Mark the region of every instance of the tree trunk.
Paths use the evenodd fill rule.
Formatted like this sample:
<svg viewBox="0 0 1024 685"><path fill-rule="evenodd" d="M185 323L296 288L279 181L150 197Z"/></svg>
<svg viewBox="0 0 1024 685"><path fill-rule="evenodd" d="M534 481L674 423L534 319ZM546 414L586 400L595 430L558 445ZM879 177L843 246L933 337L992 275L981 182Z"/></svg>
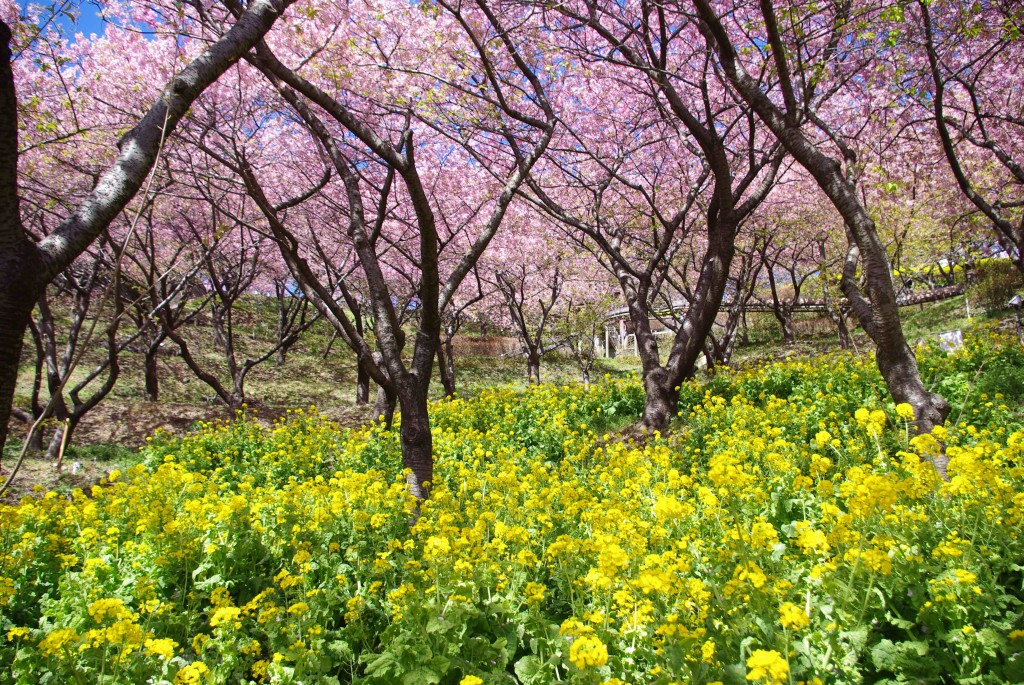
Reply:
<svg viewBox="0 0 1024 685"><path fill-rule="evenodd" d="M70 421L62 421L55 430L49 443L46 454L46 459L51 462L56 466L58 458L62 458L61 449L62 444L69 445L74 428L70 425ZM65 441L64 435L67 431L67 437Z"/></svg>
<svg viewBox="0 0 1024 685"><path fill-rule="evenodd" d="M876 363L891 395L896 403L909 403L915 410L915 429L921 433L930 433L935 426L943 423L950 410L948 402L940 395L927 390L920 375L915 355L904 337L887 257L872 221L858 201L856 207L846 207L851 217L847 223L859 246L863 243L865 251L862 262L868 297L867 302L861 297L853 278L856 253L852 252L844 269L841 286L861 324L876 346ZM945 479L947 458L942 454L934 459L936 471Z"/></svg>
<svg viewBox="0 0 1024 685"><path fill-rule="evenodd" d="M401 414L401 427L400 431L402 451L403 466L407 473L406 478L411 492L418 501L428 497L433 478L432 437L429 420L426 388L420 386L414 377L402 383L403 387L400 392Z"/></svg>
<svg viewBox="0 0 1024 685"><path fill-rule="evenodd" d="M934 427L943 423L950 410L948 402L940 395L930 392L925 386L921 378L915 356L904 340L900 344L886 340L882 342L876 341L876 363L895 402L910 404L915 410L915 430L919 433L930 433ZM949 461L944 452L932 458L935 467L942 479L947 479L946 467Z"/></svg>
<svg viewBox="0 0 1024 685"><path fill-rule="evenodd" d="M339 335L337 330L335 329L332 333L331 337L328 342L321 356L322 359L326 360L330 353L334 343L338 338Z"/></svg>
<svg viewBox="0 0 1024 685"><path fill-rule="evenodd" d="M792 319L792 311L785 307L777 307L773 309L780 326L784 343L788 345L795 343L795 337Z"/></svg>
<svg viewBox="0 0 1024 685"><path fill-rule="evenodd" d="M659 367L644 374L643 383L645 394L645 402L642 419L642 424L650 430L665 431L678 410L678 403L679 393L676 385L669 381L669 372L664 367Z"/></svg>
<svg viewBox="0 0 1024 685"><path fill-rule="evenodd" d="M450 339L446 339L443 345L439 346L437 354L440 379L444 390L445 397L453 397L456 392L456 387L454 371L454 366L452 362L450 348Z"/></svg>
<svg viewBox="0 0 1024 685"><path fill-rule="evenodd" d="M355 405L361 406L369 404L370 383L371 379L369 373L362 363L357 363L356 370L357 371Z"/></svg>
<svg viewBox="0 0 1024 685"><path fill-rule="evenodd" d="M144 365L145 387L145 397L147 401L154 402L159 401L159 373L157 361L160 344L161 343L157 342L148 346L145 353Z"/></svg>
<svg viewBox="0 0 1024 685"><path fill-rule="evenodd" d="M721 348L717 340L715 340L713 335L709 335L703 349L707 371L712 374L714 373L716 364L721 357Z"/></svg>
<svg viewBox="0 0 1024 685"><path fill-rule="evenodd" d="M390 392L382 386L378 386L377 395L374 410L374 420L379 420L389 429L391 428L398 398L394 392Z"/></svg>
<svg viewBox="0 0 1024 685"><path fill-rule="evenodd" d="M841 349L847 350L852 348L852 339L846 318L846 313L841 310L837 313L832 313L830 309L830 316L837 327L838 342Z"/></svg>
<svg viewBox="0 0 1024 685"><path fill-rule="evenodd" d="M229 344L227 335L225 331L225 315L223 309L215 305L211 309L211 318L214 336L214 346L228 355L230 354Z"/></svg>
<svg viewBox="0 0 1024 685"><path fill-rule="evenodd" d="M528 381L530 385L536 385L540 384L540 357L539 350L535 348L529 348L527 354L527 363Z"/></svg>
<svg viewBox="0 0 1024 685"><path fill-rule="evenodd" d="M794 103L787 103L785 112L763 92L760 86L743 67L728 34L708 0L692 0L704 24L701 28L709 45L717 50L724 72L732 84L798 163L809 172L843 218L851 245L843 272L841 287L859 321L876 345L876 362L896 403L907 402L914 408L917 431L926 432L943 421L949 410L949 405L941 396L927 391L920 377L915 357L905 339L899 317L887 254L873 221L859 198L855 182L846 176L840 161L823 152L820 145L805 134ZM771 3L761 2L761 12L767 21L768 35L776 61L784 60ZM866 282L866 300L859 290L854 277L859 259ZM844 158L850 162L853 157L852 151L843 148ZM945 464L936 463L937 470L944 476Z"/></svg>
<svg viewBox="0 0 1024 685"><path fill-rule="evenodd" d="M35 303L42 292L42 287L33 277L38 271L38 255L26 239L10 247L0 245L0 350L5 351L0 356L0 456L4 447L8 433L8 424L16 388L23 341ZM8 208L0 207L0 213ZM0 222L8 218L0 216Z"/></svg>

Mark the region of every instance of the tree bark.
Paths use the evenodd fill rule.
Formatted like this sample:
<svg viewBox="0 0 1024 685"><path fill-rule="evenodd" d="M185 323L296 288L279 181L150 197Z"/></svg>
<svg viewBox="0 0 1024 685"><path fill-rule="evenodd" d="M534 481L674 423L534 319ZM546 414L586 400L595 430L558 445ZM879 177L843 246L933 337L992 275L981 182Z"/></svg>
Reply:
<svg viewBox="0 0 1024 685"><path fill-rule="evenodd" d="M152 402L158 402L160 392L159 385L159 370L157 361L160 347L160 342L158 341L146 347L144 362L145 394L146 400Z"/></svg>
<svg viewBox="0 0 1024 685"><path fill-rule="evenodd" d="M432 437L429 420L426 387L420 384L415 377L411 376L400 384L401 425L400 432L403 466L406 471L406 479L411 493L418 501L428 497L433 479Z"/></svg>
<svg viewBox="0 0 1024 685"><path fill-rule="evenodd" d="M530 347L527 352L527 369L528 383L531 385L540 385L540 366L541 360L538 348Z"/></svg>
<svg viewBox="0 0 1024 685"><path fill-rule="evenodd" d="M450 339L448 338L438 347L438 365L440 378L444 391L445 397L453 397L456 392L456 386L454 370L451 355Z"/></svg>
<svg viewBox="0 0 1024 685"><path fill-rule="evenodd" d="M24 246L16 244L10 247L0 244L0 456L6 441L9 419L16 387L24 337L30 321L34 304L43 292L35 275L38 268L37 254L26 239ZM0 208L0 217L7 213Z"/></svg>
<svg viewBox="0 0 1024 685"><path fill-rule="evenodd" d="M679 386L671 381L669 371L663 367L659 367L643 375L643 383L645 394L645 403L642 418L642 424L652 430L664 431L678 411Z"/></svg>
<svg viewBox="0 0 1024 685"><path fill-rule="evenodd" d="M772 307L775 316L780 325L784 343L790 345L795 343L795 337L792 319L792 312L788 307L782 306Z"/></svg>
<svg viewBox="0 0 1024 685"><path fill-rule="evenodd" d="M369 373L361 361L357 361L356 370L357 377L356 380L356 388L355 403L358 407L369 403L370 383L371 379Z"/></svg>
<svg viewBox="0 0 1024 685"><path fill-rule="evenodd" d="M21 221L17 171L18 155L18 136L17 105L11 61L12 55L9 44L12 36L10 28L0 20L0 460L5 445L25 333L31 318L31 312L45 285L38 276L43 266L38 250L26 235Z"/></svg>

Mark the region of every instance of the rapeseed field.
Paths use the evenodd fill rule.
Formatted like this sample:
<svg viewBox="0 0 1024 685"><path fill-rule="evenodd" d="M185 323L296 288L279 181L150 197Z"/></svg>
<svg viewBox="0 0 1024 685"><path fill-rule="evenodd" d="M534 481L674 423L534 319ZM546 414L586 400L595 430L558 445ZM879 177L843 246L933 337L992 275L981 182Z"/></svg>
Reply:
<svg viewBox="0 0 1024 685"><path fill-rule="evenodd" d="M68 499L51 492L0 510L0 683L442 683L454 685L563 682L596 685L696 683L1024 682L1024 351L1015 339L983 330L956 355L921 350L922 373L955 407L946 426L915 437L908 406L892 406L871 360L842 354L725 372L681 388L680 417L670 433L629 440L614 430L639 416L643 400L639 383L609 379L590 388L540 386L523 393L492 389L473 399L440 401L432 407L437 483L418 514L405 489L396 434L378 426L343 431L308 408L268 428L244 416L179 439L153 438L142 464ZM949 458L949 481L940 480L928 459L942 449Z"/></svg>

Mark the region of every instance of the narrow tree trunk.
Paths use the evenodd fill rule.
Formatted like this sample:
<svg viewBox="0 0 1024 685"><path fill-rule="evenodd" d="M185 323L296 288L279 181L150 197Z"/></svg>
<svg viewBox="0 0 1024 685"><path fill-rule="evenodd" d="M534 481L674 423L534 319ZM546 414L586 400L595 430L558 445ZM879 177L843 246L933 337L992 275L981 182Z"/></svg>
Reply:
<svg viewBox="0 0 1024 685"><path fill-rule="evenodd" d="M278 317L276 333L279 346L275 359L275 366L279 368L285 365L288 346L285 342L289 332L290 325L291 320L289 307L285 304L286 301L284 288L275 280L275 288L277 297L278 309Z"/></svg>
<svg viewBox="0 0 1024 685"><path fill-rule="evenodd" d="M454 397L456 389L454 370L447 343L438 348L437 356L438 360L439 375L444 391L445 397ZM449 342L446 339L445 343Z"/></svg>
<svg viewBox="0 0 1024 685"><path fill-rule="evenodd" d="M528 381L530 385L536 385L540 384L540 357L539 350L535 348L529 348L527 354L527 363Z"/></svg>
<svg viewBox="0 0 1024 685"><path fill-rule="evenodd" d="M157 362L160 343L157 342L148 346L145 353L144 366L145 388L145 397L147 401L155 402L159 401L159 371Z"/></svg>
<svg viewBox="0 0 1024 685"><path fill-rule="evenodd" d="M251 366L247 364L237 371L232 380L233 384L233 389L230 395L230 405L232 410L236 411L242 408L242 405L246 403L246 397L244 387L244 381L246 373Z"/></svg>
<svg viewBox="0 0 1024 685"><path fill-rule="evenodd" d="M362 363L357 363L356 370L357 374L356 383L356 389L355 404L358 406L366 405L369 403L370 383L371 379L369 373Z"/></svg>
<svg viewBox="0 0 1024 685"><path fill-rule="evenodd" d="M334 330L331 337L328 342L321 356L322 359L326 360L330 353L332 349L334 342L338 339L339 335L337 330Z"/></svg>
<svg viewBox="0 0 1024 685"><path fill-rule="evenodd" d="M442 382L450 383L450 389L447 384L445 387L447 393L450 391L450 395L454 395L456 391L456 374L454 352L454 331L451 335L446 335L443 342L444 354L447 370L447 376L448 380Z"/></svg>
<svg viewBox="0 0 1024 685"><path fill-rule="evenodd" d="M73 434L79 422L74 416L69 416L57 426L48 447L46 455L47 460L53 462L53 466L60 468L61 463L57 460L62 460L61 446L64 445L65 449L71 444Z"/></svg>
<svg viewBox="0 0 1024 685"><path fill-rule="evenodd" d="M852 348L852 340L851 333L848 326L845 312L842 310L832 317L837 327L838 342L841 349L847 350Z"/></svg>
<svg viewBox="0 0 1024 685"><path fill-rule="evenodd" d="M214 336L214 346L226 353L224 354L230 354L228 339L225 329L225 315L222 309L215 304L211 309L211 318Z"/></svg>
<svg viewBox="0 0 1024 685"><path fill-rule="evenodd" d="M721 355L721 349L718 343L709 335L703 349L707 371L713 374L717 362Z"/></svg>
<svg viewBox="0 0 1024 685"><path fill-rule="evenodd" d="M43 452L44 432L41 427L33 432L28 444L27 451L34 453Z"/></svg>
<svg viewBox="0 0 1024 685"><path fill-rule="evenodd" d="M784 343L788 345L795 343L795 337L792 318L792 312L784 308L777 308L775 312L776 317L779 322L783 338Z"/></svg>
<svg viewBox="0 0 1024 685"><path fill-rule="evenodd" d="M398 398L394 392L389 392L383 386L378 386L378 388L374 410L374 420L380 421L389 429L391 428Z"/></svg>
<svg viewBox="0 0 1024 685"><path fill-rule="evenodd" d="M719 358L722 365L728 366L731 361L731 357L735 348L737 337L734 331L728 338L722 346Z"/></svg>
<svg viewBox="0 0 1024 685"><path fill-rule="evenodd" d="M415 380L410 379L405 381L400 392L401 412L401 427L400 431L403 465L407 473L406 479L411 492L418 501L428 497L433 479L432 437L429 422L426 387L421 388Z"/></svg>
<svg viewBox="0 0 1024 685"><path fill-rule="evenodd" d="M65 422L72 417L62 394L55 392L53 409L50 415L51 418L59 423L53 434L47 449L46 458L51 461L55 461L58 457L64 431Z"/></svg>

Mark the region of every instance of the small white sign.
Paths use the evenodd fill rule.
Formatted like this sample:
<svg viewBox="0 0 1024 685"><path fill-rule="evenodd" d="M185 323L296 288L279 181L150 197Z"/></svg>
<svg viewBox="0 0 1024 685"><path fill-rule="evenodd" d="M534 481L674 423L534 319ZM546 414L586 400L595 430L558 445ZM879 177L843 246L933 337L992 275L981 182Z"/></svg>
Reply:
<svg viewBox="0 0 1024 685"><path fill-rule="evenodd" d="M963 348L964 344L963 335L961 330L952 330L954 331L943 332L938 334L940 349L947 354L953 353Z"/></svg>

